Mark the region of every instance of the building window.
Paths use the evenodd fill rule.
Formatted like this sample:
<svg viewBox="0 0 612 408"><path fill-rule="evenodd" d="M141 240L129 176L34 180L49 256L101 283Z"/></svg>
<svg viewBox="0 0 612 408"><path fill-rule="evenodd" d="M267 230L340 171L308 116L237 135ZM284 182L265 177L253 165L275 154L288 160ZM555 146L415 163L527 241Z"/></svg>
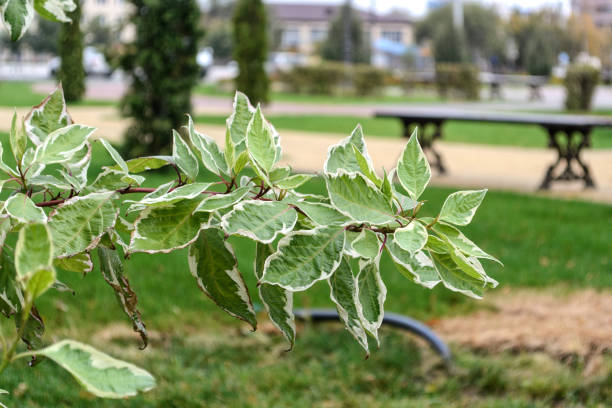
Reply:
<svg viewBox="0 0 612 408"><path fill-rule="evenodd" d="M288 28L290 29L285 29L282 31L281 40L281 46L284 47L294 47L298 45L299 45L299 31L298 29L294 29Z"/></svg>
<svg viewBox="0 0 612 408"><path fill-rule="evenodd" d="M401 31L393 30L383 30L382 33L381 37L390 41L398 43L402 43L402 33Z"/></svg>
<svg viewBox="0 0 612 408"><path fill-rule="evenodd" d="M327 35L327 29L314 28L312 29L311 30L311 41L314 43L318 43L322 42L326 39Z"/></svg>

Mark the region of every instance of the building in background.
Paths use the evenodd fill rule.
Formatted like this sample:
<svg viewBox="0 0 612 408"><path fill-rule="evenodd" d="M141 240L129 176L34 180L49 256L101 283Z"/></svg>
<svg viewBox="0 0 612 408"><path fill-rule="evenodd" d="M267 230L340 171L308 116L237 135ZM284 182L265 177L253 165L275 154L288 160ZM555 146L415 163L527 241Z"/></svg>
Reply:
<svg viewBox="0 0 612 408"><path fill-rule="evenodd" d="M277 51L293 53L300 57L302 61L315 58L318 50L318 45L326 39L329 25L337 16L341 6L337 5L286 3L275 3L267 3L279 36ZM385 50L399 50L406 49L414 43L413 35L414 21L406 14L400 12L384 15L380 15L361 9L357 9L361 17L366 38L373 47L373 58L376 53L376 44L385 44Z"/></svg>
<svg viewBox="0 0 612 408"><path fill-rule="evenodd" d="M572 0L571 5L573 15L588 15L598 27L612 27L612 0Z"/></svg>
<svg viewBox="0 0 612 408"><path fill-rule="evenodd" d="M82 13L83 23L86 24L98 17L102 23L112 27L116 27L124 23L129 17L131 6L126 0L82 0Z"/></svg>

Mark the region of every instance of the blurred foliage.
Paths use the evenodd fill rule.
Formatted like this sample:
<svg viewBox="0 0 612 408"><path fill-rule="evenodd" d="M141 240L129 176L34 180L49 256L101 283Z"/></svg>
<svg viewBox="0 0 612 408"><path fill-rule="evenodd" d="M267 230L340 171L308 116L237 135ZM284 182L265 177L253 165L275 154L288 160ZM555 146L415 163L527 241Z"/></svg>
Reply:
<svg viewBox="0 0 612 408"><path fill-rule="evenodd" d="M192 90L199 78L199 68L196 62L199 41L204 34L199 25L200 10L196 0L177 0L170 2L158 0L131 0L135 10L132 19L136 32L136 37L133 44L129 45L121 59L121 66L131 76L131 87L122 100L122 110L124 115L134 118L133 123L127 132L124 150L133 156L150 154L169 153L172 141L171 129L177 129L185 122L185 115L191 111L191 98Z"/></svg>
<svg viewBox="0 0 612 408"><path fill-rule="evenodd" d="M61 26L55 22L41 18L37 20L37 25L35 29L28 32L18 44L29 48L36 53L48 53L56 55L58 54L58 39Z"/></svg>
<svg viewBox="0 0 612 408"><path fill-rule="evenodd" d="M339 13L336 19L331 22L326 40L322 45L321 54L324 59L332 61L341 61L356 63L365 63L369 62L370 58L369 46L367 38L365 38L361 20L357 13L351 7L349 2L346 2L340 9ZM347 44L347 37L345 32L345 28L347 23L349 24L350 44ZM349 57L347 61L345 57L347 52Z"/></svg>
<svg viewBox="0 0 612 408"><path fill-rule="evenodd" d="M478 71L476 67L468 63L455 64L449 63L438 63L436 66L436 87L440 96L444 98L451 96L459 97L463 99L476 100L479 98L480 83L478 76Z"/></svg>
<svg viewBox="0 0 612 408"><path fill-rule="evenodd" d="M101 50L104 50L113 44L119 41L119 36L117 31L104 22L104 19L100 16L95 16L87 25L84 31L85 33L85 41L87 45L93 46Z"/></svg>
<svg viewBox="0 0 612 408"><path fill-rule="evenodd" d="M81 31L80 24L82 7L81 3L77 1L77 8L68 15L73 22L62 24L59 36L59 53L61 60L60 67L58 73L58 79L63 85L65 100L69 102L81 101L85 93L85 71L83 65L83 34Z"/></svg>
<svg viewBox="0 0 612 408"><path fill-rule="evenodd" d="M431 11L417 26L415 36L417 41L431 40L433 44L434 54L437 62L460 62L482 58L488 60L492 58L505 59L506 34L502 20L495 8L475 3L465 3L464 8L464 34L459 34L453 26L452 4L449 4Z"/></svg>
<svg viewBox="0 0 612 408"><path fill-rule="evenodd" d="M550 75L552 68L557 63L557 55L561 52L572 48L572 38L564 27L562 17L556 10L544 9L527 15L515 12L511 15L508 26L511 35L516 45L517 51L515 62L517 68L525 70L531 75Z"/></svg>
<svg viewBox="0 0 612 408"><path fill-rule="evenodd" d="M245 93L254 104L268 102L269 94L269 79L265 69L268 50L267 13L262 0L239 0L235 8L233 16L233 52L234 58L238 64L239 71L236 81L236 89Z"/></svg>
<svg viewBox="0 0 612 408"><path fill-rule="evenodd" d="M341 94L349 94L361 96L379 94L386 83L390 74L373 66L364 64L347 65L333 62L327 62L318 65L302 66L296 66L289 71L279 72L278 79L289 91L297 93L326 95Z"/></svg>
<svg viewBox="0 0 612 408"><path fill-rule="evenodd" d="M565 103L566 109L572 111L586 111L590 110L593 97L596 87L599 81L600 75L599 70L591 66L585 65L572 65L567 71L564 83L567 91Z"/></svg>

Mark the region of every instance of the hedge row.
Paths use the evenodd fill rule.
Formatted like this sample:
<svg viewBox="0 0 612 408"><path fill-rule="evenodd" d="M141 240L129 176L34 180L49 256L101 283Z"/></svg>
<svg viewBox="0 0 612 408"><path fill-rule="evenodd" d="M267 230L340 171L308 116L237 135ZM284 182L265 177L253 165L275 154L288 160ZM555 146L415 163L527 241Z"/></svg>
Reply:
<svg viewBox="0 0 612 408"><path fill-rule="evenodd" d="M590 110L593 97L596 87L599 81L600 75L599 70L591 66L579 64L568 68L564 82L567 91L566 96L565 105L567 110L584 111Z"/></svg>
<svg viewBox="0 0 612 408"><path fill-rule="evenodd" d="M479 99L480 82L478 76L478 71L476 67L470 64L460 63L462 64L448 63L440 63L436 65L436 74L435 83L439 95L444 98L451 96L458 97L470 100L475 100Z"/></svg>
<svg viewBox="0 0 612 408"><path fill-rule="evenodd" d="M316 94L352 93L360 96L378 94L385 85L388 76L387 72L368 65L346 65L338 63L324 63L319 65L297 66L289 71L278 72L278 81L282 83L288 91L299 93Z"/></svg>

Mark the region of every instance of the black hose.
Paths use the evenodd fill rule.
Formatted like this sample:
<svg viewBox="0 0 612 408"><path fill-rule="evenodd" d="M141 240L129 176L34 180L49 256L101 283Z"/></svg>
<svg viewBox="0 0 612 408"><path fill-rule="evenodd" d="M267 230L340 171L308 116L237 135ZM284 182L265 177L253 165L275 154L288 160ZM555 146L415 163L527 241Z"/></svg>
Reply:
<svg viewBox="0 0 612 408"><path fill-rule="evenodd" d="M452 357L449 347L426 325L414 319L401 315L393 313L385 313L383 324L406 330L424 339L441 357L447 365L450 365ZM301 320L307 320L315 322L336 321L340 321L337 311L332 309L295 309L294 313L296 317Z"/></svg>

